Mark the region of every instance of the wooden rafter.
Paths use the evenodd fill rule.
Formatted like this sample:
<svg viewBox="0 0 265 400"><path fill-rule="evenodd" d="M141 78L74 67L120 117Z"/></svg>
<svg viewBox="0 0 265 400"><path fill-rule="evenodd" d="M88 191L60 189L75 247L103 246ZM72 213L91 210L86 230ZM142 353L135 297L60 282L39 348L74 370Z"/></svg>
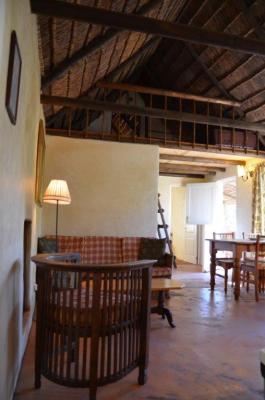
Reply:
<svg viewBox="0 0 265 400"><path fill-rule="evenodd" d="M184 177L189 178L204 179L205 177L205 175L203 174L197 174L176 172L165 172L159 171L159 175L161 176L176 177Z"/></svg>
<svg viewBox="0 0 265 400"><path fill-rule="evenodd" d="M228 55L229 51L230 50L224 50L218 55L210 65L207 65L207 69L211 75L215 77L212 71L213 68L219 63ZM230 31L229 30L234 24L237 21L241 14L241 10L239 9L239 13L233 18L225 28L224 32ZM234 69L228 73L230 74L233 73L245 63L252 59L253 55L246 55L248 56L244 59L243 63L238 63ZM227 74L225 74L216 81L220 84L219 89L222 87L226 90L231 99L232 96L233 97L224 87L221 80L225 79L226 75ZM211 80L211 84L203 91L203 94L207 93L210 90L212 86L217 86L215 81ZM194 82L199 79L200 74L197 74L194 78L190 83L188 87L188 88L192 87L192 86ZM243 36L244 37L248 37L253 31L253 29L252 28L247 30ZM198 54L200 58L203 57L204 53L208 50L207 49L206 47L200 54ZM210 78L210 75L207 76ZM184 89L187 90L187 88Z"/></svg>
<svg viewBox="0 0 265 400"><path fill-rule="evenodd" d="M202 165L186 164L182 162L183 163L176 163L165 161L161 161L161 157L160 160L160 165L161 167L164 166L167 168L177 169L190 171L194 171L213 172L225 172L226 170L226 168L225 167Z"/></svg>
<svg viewBox="0 0 265 400"><path fill-rule="evenodd" d="M119 36L121 32L113 29L108 29L103 35L97 36L84 47L79 50L56 66L50 73L42 78L42 86L43 88L50 84L59 78L76 64L83 59L93 55L93 54L101 49L111 41ZM135 15L143 15L147 14L160 4L160 0L150 0L147 4L143 5Z"/></svg>
<svg viewBox="0 0 265 400"><path fill-rule="evenodd" d="M188 166L165 163L160 163L159 166L159 170L162 172L181 173L203 174L212 175L216 175L216 170L212 168L203 166L201 167L192 167Z"/></svg>
<svg viewBox="0 0 265 400"><path fill-rule="evenodd" d="M186 46L193 57L198 63L201 67L204 72L208 77L214 86L216 86L223 95L229 99L233 101L237 101L236 100L225 88L218 80L215 76L208 68L206 65L201 59L199 55L196 51L190 44L186 44Z"/></svg>
<svg viewBox="0 0 265 400"><path fill-rule="evenodd" d="M264 42L265 36L265 32L263 28L259 24L253 14L252 10L253 4L249 7L244 0L233 0L235 6L238 10L239 14L236 18L237 19L242 13L251 27L245 32L244 37L247 37L253 33L253 30L260 40ZM218 81L223 87L222 83L228 76L231 77L231 74L235 74L238 70L248 63L256 56L252 54L247 56L244 60L240 62L231 70L223 75L219 77ZM265 64L260 68L259 68L253 73L251 77L247 77L246 79L243 79L229 87L226 91L229 93L234 90L238 90L240 86L245 84L252 79L257 76L265 70ZM210 66L207 67L210 72L216 65L216 64L221 62L224 57L229 53L226 49L218 56ZM206 93L210 90L211 86L210 86L203 92ZM203 55L203 52L200 54ZM198 76L195 78L198 79Z"/></svg>
<svg viewBox="0 0 265 400"><path fill-rule="evenodd" d="M221 159L219 158L210 158L195 156L197 157L191 156L186 156L171 154L160 154L160 160L177 161L189 163L197 163L214 164L235 165L240 165L245 166L247 162L240 160Z"/></svg>
<svg viewBox="0 0 265 400"><path fill-rule="evenodd" d="M178 98L192 100L200 102L206 102L214 104L220 104L228 106L236 107L240 107L241 103L236 101L233 101L221 98L213 98L205 96L202 96L194 94L162 89L137 85L131 85L126 83L104 82L106 81L97 83L97 87L131 92L144 94L148 94Z"/></svg>
<svg viewBox="0 0 265 400"><path fill-rule="evenodd" d="M216 5L215 11L207 18L204 22L201 27L203 28L207 26L207 25L211 20L212 18L216 17L226 4L228 0L225 1L221 2L221 4L218 0L215 5ZM180 70L182 71L178 71L178 80L182 81L181 80L181 78L182 74L186 72L186 67L182 69ZM182 59L183 54L187 48L184 43L182 51L179 55L178 53L178 59ZM197 79L197 75L191 82L189 85L189 88ZM188 25L190 25L194 20L193 16L188 22ZM197 58L192 57L194 58L194 63L197 63ZM193 64L192 64L188 66L191 68L193 67ZM205 73L204 69L203 72ZM174 62L173 65L174 67Z"/></svg>
<svg viewBox="0 0 265 400"><path fill-rule="evenodd" d="M219 47L250 54L265 55L265 47L263 41L247 38L243 38L236 35L205 30L205 29L178 24L135 15L130 15L98 8L72 4L56 0L31 0L31 10L34 13L60 18L101 25L106 26L110 26L117 29L123 29L150 34L161 37L193 43L197 43L209 46Z"/></svg>
<svg viewBox="0 0 265 400"><path fill-rule="evenodd" d="M199 114L168 110L148 107L143 107L129 106L116 103L83 99L74 99L65 97L53 96L49 96L41 95L41 103L66 107L71 108L91 109L101 111L108 111L116 113L121 113L145 116L153 118L157 118L203 124L213 126L219 126L236 129L245 129L258 132L265 136L265 126L262 124L254 123L247 121L228 119L230 118L221 118L213 116L208 116L203 114Z"/></svg>
<svg viewBox="0 0 265 400"><path fill-rule="evenodd" d="M212 71L216 66L219 63L226 57L229 52L229 50L223 50L221 53L216 56L211 64L207 66L208 71L214 76L215 76L213 72ZM240 14L237 14L227 25L225 28L224 32L227 32L233 26L240 16ZM194 78L190 83L188 87L190 88L199 77L201 75L199 74L194 77ZM202 50L198 56L202 59L204 55L207 51L207 47ZM203 93L207 93L211 88L212 85L216 86L215 82L212 81L210 86L205 89ZM248 30L243 37L248 36L252 31L252 29ZM223 77L217 80L222 87L224 87L221 81ZM247 60L254 56L251 54L252 55L247 55L246 58Z"/></svg>
<svg viewBox="0 0 265 400"><path fill-rule="evenodd" d="M265 32L264 28L260 25L253 13L250 6L249 8L248 6L244 0L234 0L235 5L237 6L240 11L241 11L248 22L253 29L258 38L264 41L265 39ZM245 104L256 97L259 96L265 92L265 91L264 87L246 98L244 100L243 104ZM245 110L246 115L247 115L258 108L262 107L265 103L261 102L256 108L253 106Z"/></svg>

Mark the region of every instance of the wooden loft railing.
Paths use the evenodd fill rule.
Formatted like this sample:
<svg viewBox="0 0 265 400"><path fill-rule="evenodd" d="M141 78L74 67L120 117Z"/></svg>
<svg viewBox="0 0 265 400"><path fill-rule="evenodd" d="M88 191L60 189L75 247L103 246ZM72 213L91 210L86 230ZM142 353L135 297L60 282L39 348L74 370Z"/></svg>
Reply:
<svg viewBox="0 0 265 400"><path fill-rule="evenodd" d="M41 95L42 104L48 104L67 109L68 113L67 123L60 127L48 127L47 134L80 138L147 144L156 144L162 146L180 148L190 148L202 151L215 151L236 153L265 154L264 146L259 144L265 134L265 125L240 119L238 111L240 103L225 99L204 97L197 95L117 83L102 83L97 86L103 91L102 100L91 100L86 98L78 99ZM98 125L97 131L92 129L91 122L101 115L101 130ZM74 116L77 110L83 113L82 123L76 126ZM105 115L106 111L112 114L111 126L106 130ZM125 103L124 98L129 99L130 104Z"/></svg>

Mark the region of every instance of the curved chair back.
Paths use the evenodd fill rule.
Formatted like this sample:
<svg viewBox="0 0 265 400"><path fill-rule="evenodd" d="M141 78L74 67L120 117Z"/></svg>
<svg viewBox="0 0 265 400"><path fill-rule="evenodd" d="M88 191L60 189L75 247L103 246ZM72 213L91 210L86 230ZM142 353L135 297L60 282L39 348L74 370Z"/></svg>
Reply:
<svg viewBox="0 0 265 400"><path fill-rule="evenodd" d="M136 367L139 366L139 384L145 383L148 354L151 274L154 260L147 260L121 264L95 265L86 265L78 263L78 254L62 254L60 255L40 255L32 258L37 267L37 310L36 341L35 386L40 388L41 380L41 375L59 384L69 386L90 388L90 399L95 399L97 386L116 381Z"/></svg>

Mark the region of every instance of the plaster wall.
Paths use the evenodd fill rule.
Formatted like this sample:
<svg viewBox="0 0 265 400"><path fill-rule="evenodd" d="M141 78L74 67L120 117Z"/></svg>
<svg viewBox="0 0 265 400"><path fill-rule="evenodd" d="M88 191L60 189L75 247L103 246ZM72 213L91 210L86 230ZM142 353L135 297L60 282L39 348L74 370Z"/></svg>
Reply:
<svg viewBox="0 0 265 400"><path fill-rule="evenodd" d="M30 219L32 223L32 254L36 252L36 227L41 213L34 205L35 164L37 137L39 120L42 115L42 108L39 101L40 91L40 69L38 52L37 29L36 17L30 13L30 5L28 0L0 0L0 133L0 191L1 195L0 210L0 312L1 319L0 328L0 352L1 356L0 369L0 399L7 400L12 398L31 323L34 298L33 286L34 280L34 269L32 265L30 271L28 301L30 305L30 311L25 315L22 310L23 300L23 228L25 219ZM12 30L16 31L22 59L22 65L17 123L12 125L6 112L5 103L6 84L9 54L10 40Z"/></svg>
<svg viewBox="0 0 265 400"><path fill-rule="evenodd" d="M71 235L142 236L156 236L157 208L158 166L158 148L154 146L135 145L55 137L49 136L47 140L45 183L45 188L51 179L65 179L68 184L72 200L71 206L59 206L59 234ZM43 234L53 234L55 230L55 206L48 204L44 204L43 227Z"/></svg>

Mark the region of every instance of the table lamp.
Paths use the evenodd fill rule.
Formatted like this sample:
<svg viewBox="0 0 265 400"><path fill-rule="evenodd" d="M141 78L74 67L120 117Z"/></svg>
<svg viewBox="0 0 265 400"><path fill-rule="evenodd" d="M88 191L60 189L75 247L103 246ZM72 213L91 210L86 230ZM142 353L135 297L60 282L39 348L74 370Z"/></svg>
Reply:
<svg viewBox="0 0 265 400"><path fill-rule="evenodd" d="M56 252L58 252L58 208L59 204L62 205L68 205L71 203L71 199L67 183L65 180L51 180L44 194L43 198L43 202L52 204L56 204Z"/></svg>

